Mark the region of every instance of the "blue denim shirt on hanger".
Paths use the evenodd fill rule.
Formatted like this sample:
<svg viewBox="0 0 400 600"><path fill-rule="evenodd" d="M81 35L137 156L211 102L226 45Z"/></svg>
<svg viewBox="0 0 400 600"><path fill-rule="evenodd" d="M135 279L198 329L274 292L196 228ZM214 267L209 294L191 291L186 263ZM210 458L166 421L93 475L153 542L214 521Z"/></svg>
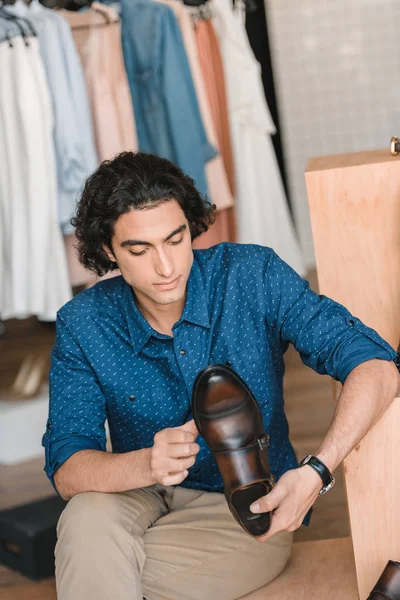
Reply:
<svg viewBox="0 0 400 600"><path fill-rule="evenodd" d="M181 34L175 15L169 7L149 0L121 0L122 39L125 62L133 102L140 151L153 153L170 160L196 181L196 186L202 194L207 192L205 172L205 163L216 156L216 150L208 143L201 116L191 72Z"/></svg>
<svg viewBox="0 0 400 600"><path fill-rule="evenodd" d="M85 449L106 450L105 422L108 418L113 450L120 453L152 446L155 434L162 429L181 425L191 418L191 394L194 381L199 371L210 363L227 363L246 381L260 405L266 430L270 435L269 457L271 470L277 480L288 470L299 466L291 442L284 408L283 379L285 368L283 356L290 343L294 345L304 363L320 374L327 374L343 383L350 372L359 364L371 359L394 360L397 354L389 344L341 305L325 296L314 293L306 282L270 248L253 245L223 243L206 250L195 250L183 314L173 328L174 338L153 329L136 306L131 287L120 277L104 281L77 296L58 312L56 344L53 350L50 377L50 412L43 440L46 456L45 470L52 483L55 471L75 452ZM222 491L223 483L215 461L203 438L198 436L200 451L181 486L208 491ZM303 522L308 523L310 512Z"/></svg>

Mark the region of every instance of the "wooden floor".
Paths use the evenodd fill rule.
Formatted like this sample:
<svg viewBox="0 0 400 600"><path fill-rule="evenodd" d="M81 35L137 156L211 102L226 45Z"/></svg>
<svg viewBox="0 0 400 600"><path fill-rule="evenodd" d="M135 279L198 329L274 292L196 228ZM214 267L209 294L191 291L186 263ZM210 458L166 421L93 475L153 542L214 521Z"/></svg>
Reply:
<svg viewBox="0 0 400 600"><path fill-rule="evenodd" d="M291 346L285 356L286 369L285 380L285 393L286 411L289 421L291 439L299 459L310 453L315 453L329 426L333 413L333 404L330 378L318 375L302 363L296 352ZM6 333L0 340L0 389L10 385L27 350L50 349L54 339L54 326L38 323L33 319L25 321L8 321ZM305 541L335 538L346 538L349 534L349 530L342 471L338 468L336 485L329 494L317 500L310 527L301 527L295 534L295 541ZM54 493L43 471L43 461L39 459L14 466L0 466L0 509L13 506ZM35 599L35 587L26 588L21 584L29 584L27 580L20 575L0 566L0 600ZM311 272L308 278L312 288L316 289L316 272ZM44 582L43 586L51 588L51 582Z"/></svg>

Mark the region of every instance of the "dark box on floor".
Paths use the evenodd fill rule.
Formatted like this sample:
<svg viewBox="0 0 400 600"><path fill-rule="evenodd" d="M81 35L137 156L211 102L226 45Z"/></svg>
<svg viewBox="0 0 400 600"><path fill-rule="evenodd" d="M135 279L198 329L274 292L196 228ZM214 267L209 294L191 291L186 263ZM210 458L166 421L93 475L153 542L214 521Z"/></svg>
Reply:
<svg viewBox="0 0 400 600"><path fill-rule="evenodd" d="M0 563L23 574L28 577L36 580L54 575L54 551L56 543L56 528L59 517L67 503L58 496L54 496L9 509L0 512Z"/></svg>

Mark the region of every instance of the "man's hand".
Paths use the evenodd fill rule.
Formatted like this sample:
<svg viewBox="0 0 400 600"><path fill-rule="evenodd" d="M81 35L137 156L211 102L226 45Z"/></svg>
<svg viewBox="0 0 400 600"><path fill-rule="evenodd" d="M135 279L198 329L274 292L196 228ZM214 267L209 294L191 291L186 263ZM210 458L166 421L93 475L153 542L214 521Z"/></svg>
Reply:
<svg viewBox="0 0 400 600"><path fill-rule="evenodd" d="M250 506L250 510L254 513L273 512L271 526L267 534L256 540L262 543L269 539L275 534L280 531L294 531L299 528L307 512L316 500L323 485L320 477L309 465L305 465L299 468L288 471L279 479L276 485L270 493L262 497ZM255 505L259 505L258 510Z"/></svg>
<svg viewBox="0 0 400 600"><path fill-rule="evenodd" d="M178 485L187 477L189 468L195 463L195 458L200 449L199 445L195 441L198 435L198 431L193 419L181 426L162 430L154 436L154 444L151 450L150 460L151 472L152 477L155 483L159 483L165 486Z"/></svg>

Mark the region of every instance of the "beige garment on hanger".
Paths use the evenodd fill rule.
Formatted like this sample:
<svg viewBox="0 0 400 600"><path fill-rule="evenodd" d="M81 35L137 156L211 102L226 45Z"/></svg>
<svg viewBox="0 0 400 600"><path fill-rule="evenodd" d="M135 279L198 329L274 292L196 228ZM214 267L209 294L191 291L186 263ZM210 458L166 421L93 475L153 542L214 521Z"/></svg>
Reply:
<svg viewBox="0 0 400 600"><path fill-rule="evenodd" d="M155 0L170 7L173 11L177 19L181 32L192 75L201 115L207 136L208 141L219 151L219 146L217 136L213 122L207 96L205 84L201 70L196 46L196 42L191 18L182 4L176 0ZM211 200L217 207L218 211L234 206L234 199L229 187L227 176L222 158L220 154L206 164L206 174Z"/></svg>
<svg viewBox="0 0 400 600"><path fill-rule="evenodd" d="M127 150L137 151L138 147L132 102L124 65L121 43L120 23L118 15L112 8L94 2L88 11L81 13L64 10L58 11L69 23L83 64L90 102L97 150L100 161L111 158L120 152ZM70 280L72 286L89 286L99 281L98 277L84 268L79 262L76 247L77 239L73 234L64 237L67 255ZM100 278L101 280L119 275L120 271L113 271Z"/></svg>
<svg viewBox="0 0 400 600"><path fill-rule="evenodd" d="M60 11L70 24L79 50L85 74L91 106L97 150L100 161L112 158L120 152L130 150L135 152L138 148L138 144L132 102L122 52L120 21L116 11L97 2L93 2L90 10L85 13L72 13L68 11ZM88 31L85 35L85 25Z"/></svg>

